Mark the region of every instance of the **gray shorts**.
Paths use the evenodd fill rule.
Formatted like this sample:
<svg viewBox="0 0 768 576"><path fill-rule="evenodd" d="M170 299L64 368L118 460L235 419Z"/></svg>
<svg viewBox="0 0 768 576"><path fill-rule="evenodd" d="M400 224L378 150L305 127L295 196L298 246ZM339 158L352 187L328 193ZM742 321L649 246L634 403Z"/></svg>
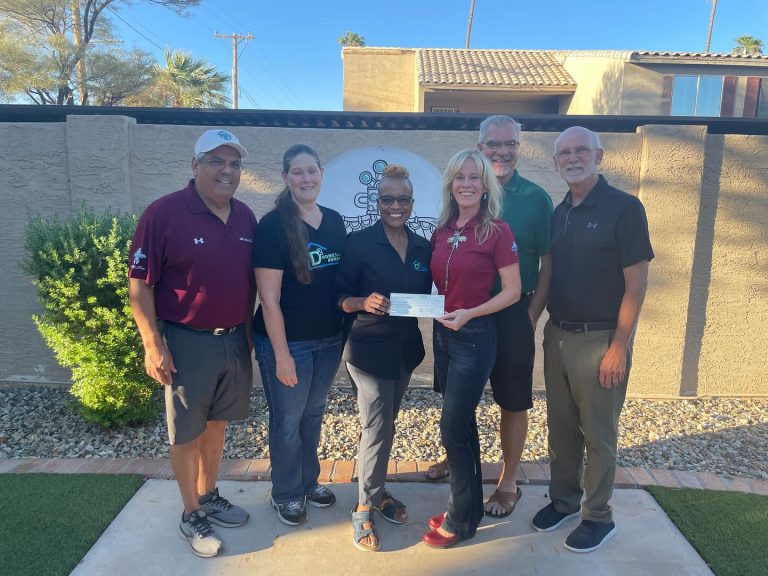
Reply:
<svg viewBox="0 0 768 576"><path fill-rule="evenodd" d="M163 322L161 328L174 361L177 372L172 375L173 383L165 388L165 402L169 440L172 445L190 442L202 434L209 420L238 420L246 418L249 412L249 404L252 385L252 362L244 325L231 334L217 336L211 333L194 331L177 325Z"/></svg>

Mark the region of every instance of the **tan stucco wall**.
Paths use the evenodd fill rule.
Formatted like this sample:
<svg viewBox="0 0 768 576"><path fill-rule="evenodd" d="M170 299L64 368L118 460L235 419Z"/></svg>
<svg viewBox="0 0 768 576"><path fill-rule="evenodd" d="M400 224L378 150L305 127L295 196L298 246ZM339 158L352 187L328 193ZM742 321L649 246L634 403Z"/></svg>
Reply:
<svg viewBox="0 0 768 576"><path fill-rule="evenodd" d="M703 128L647 126L635 134L602 134L605 159L601 170L612 184L641 197L646 206L656 257L651 266L648 296L637 332L630 393L650 396L768 394L761 370L768 352L765 328L768 317L768 183L767 137L707 136ZM140 211L152 200L185 184L190 175L191 145L204 127L140 125L125 117L72 116L63 124L0 124L0 227L3 305L0 309L0 322L11 337L0 350L0 380L67 380L68 372L58 367L31 322L30 315L39 310L34 289L16 265L23 257L23 236L28 212L65 217L83 201L97 208ZM469 132L246 128L233 129L251 152L238 194L261 217L272 205L275 193L281 189L280 164L282 152L295 142L305 142L317 148L326 162L351 149L376 145L395 146L419 155L440 170L456 150L477 144L477 135ZM557 204L567 189L552 168L553 133L524 133L519 167L522 174L547 189ZM538 353L535 379L540 388L542 354ZM427 378L432 367L425 364L418 371Z"/></svg>
<svg viewBox="0 0 768 576"><path fill-rule="evenodd" d="M624 67L624 60L617 57L590 56L586 55L562 52L555 55L557 59L576 82L577 88L572 98L562 98L560 114L581 115L616 115L621 113L621 104Z"/></svg>
<svg viewBox="0 0 768 576"><path fill-rule="evenodd" d="M343 111L413 112L420 111L420 102L416 76L415 50L392 48L368 48L362 49L344 48L342 52L343 66Z"/></svg>
<svg viewBox="0 0 768 576"><path fill-rule="evenodd" d="M624 69L624 76L621 106L621 115L664 115L664 109L662 100L663 90L663 75L653 70L627 63Z"/></svg>

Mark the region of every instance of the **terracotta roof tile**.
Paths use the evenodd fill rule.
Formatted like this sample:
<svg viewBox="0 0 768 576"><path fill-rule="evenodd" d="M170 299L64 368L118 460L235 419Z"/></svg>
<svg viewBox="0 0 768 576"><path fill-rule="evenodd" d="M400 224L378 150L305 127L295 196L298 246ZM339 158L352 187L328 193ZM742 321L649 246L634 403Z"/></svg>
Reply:
<svg viewBox="0 0 768 576"><path fill-rule="evenodd" d="M479 86L513 88L575 87L576 83L564 68L549 51L497 50L418 49L418 78L421 85Z"/></svg>

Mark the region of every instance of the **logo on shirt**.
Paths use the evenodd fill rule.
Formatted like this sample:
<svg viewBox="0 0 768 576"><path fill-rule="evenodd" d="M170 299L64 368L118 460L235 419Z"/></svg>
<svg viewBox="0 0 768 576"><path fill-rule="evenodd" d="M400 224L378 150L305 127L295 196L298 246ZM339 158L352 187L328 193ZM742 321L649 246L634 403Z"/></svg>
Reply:
<svg viewBox="0 0 768 576"><path fill-rule="evenodd" d="M194 244L204 244L204 238L202 237L198 238L193 238Z"/></svg>
<svg viewBox="0 0 768 576"><path fill-rule="evenodd" d="M588 222L586 226L587 229L597 229L598 227L598 223L596 222Z"/></svg>
<svg viewBox="0 0 768 576"><path fill-rule="evenodd" d="M328 248L313 242L308 243L309 261L309 269L311 270L331 266L338 265L341 259L341 254L337 252L328 251Z"/></svg>
<svg viewBox="0 0 768 576"><path fill-rule="evenodd" d="M242 237L242 236L238 238L240 241L249 243L253 243L253 240L250 238Z"/></svg>
<svg viewBox="0 0 768 576"><path fill-rule="evenodd" d="M131 267L133 269L137 269L144 270L145 268L141 266L142 260L147 258L146 254L143 253L141 248L139 247L136 251L133 256L133 263Z"/></svg>
<svg viewBox="0 0 768 576"><path fill-rule="evenodd" d="M415 271L420 272L428 272L429 268L424 264L417 260L414 260L413 265Z"/></svg>
<svg viewBox="0 0 768 576"><path fill-rule="evenodd" d="M511 247L511 251L515 253L519 252L518 251L518 246L516 241L513 241L513 243Z"/></svg>

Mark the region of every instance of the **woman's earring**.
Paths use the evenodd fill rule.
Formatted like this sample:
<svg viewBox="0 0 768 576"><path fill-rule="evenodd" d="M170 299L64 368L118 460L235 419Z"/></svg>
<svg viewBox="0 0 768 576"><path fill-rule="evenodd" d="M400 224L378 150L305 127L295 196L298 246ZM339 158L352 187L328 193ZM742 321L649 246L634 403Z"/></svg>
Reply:
<svg viewBox="0 0 768 576"><path fill-rule="evenodd" d="M482 196L482 200L487 201L488 197L488 196L487 192L484 192Z"/></svg>

